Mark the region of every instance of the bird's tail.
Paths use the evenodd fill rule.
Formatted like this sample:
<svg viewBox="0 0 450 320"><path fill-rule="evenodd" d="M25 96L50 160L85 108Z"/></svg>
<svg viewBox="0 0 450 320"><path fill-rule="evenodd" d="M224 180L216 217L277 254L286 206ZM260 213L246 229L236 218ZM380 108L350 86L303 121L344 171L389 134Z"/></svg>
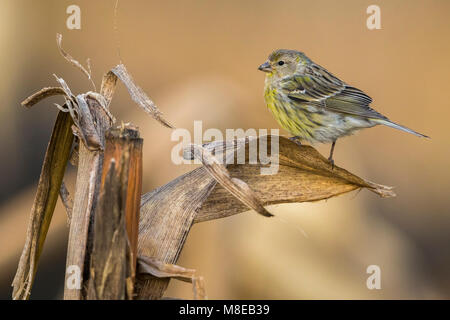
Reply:
<svg viewBox="0 0 450 320"><path fill-rule="evenodd" d="M430 137L403 126L400 125L389 120L380 119L376 119L375 122L397 129L410 133L419 137L430 138Z"/></svg>

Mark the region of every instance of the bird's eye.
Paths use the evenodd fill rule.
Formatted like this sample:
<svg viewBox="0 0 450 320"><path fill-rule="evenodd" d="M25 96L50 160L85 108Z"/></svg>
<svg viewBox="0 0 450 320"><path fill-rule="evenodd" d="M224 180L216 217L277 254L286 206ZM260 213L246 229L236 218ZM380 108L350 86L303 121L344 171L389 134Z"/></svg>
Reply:
<svg viewBox="0 0 450 320"><path fill-rule="evenodd" d="M283 61L279 61L278 64L279 65L281 66L285 64L285 62Z"/></svg>

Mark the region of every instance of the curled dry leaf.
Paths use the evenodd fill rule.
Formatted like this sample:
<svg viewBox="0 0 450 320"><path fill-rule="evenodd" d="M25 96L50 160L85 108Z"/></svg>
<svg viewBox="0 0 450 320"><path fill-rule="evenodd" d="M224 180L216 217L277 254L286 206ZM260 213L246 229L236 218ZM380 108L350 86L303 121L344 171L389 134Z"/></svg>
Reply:
<svg viewBox="0 0 450 320"><path fill-rule="evenodd" d="M108 106L109 104L108 100L102 95L98 93L90 91L86 93L86 97L88 97L94 100L96 100L97 104L100 106L111 121L113 123L117 122L115 118L109 110Z"/></svg>
<svg viewBox="0 0 450 320"><path fill-rule="evenodd" d="M193 223L225 217L247 211L250 206L227 187L241 180L252 191L246 195L260 202L262 206L283 203L318 201L358 189L365 188L383 197L395 196L392 188L367 181L337 166L333 169L327 159L310 146L299 146L285 137L271 136L239 140L214 142L212 146L206 145L200 150L206 150L217 155L224 154L226 159L235 161L226 165L228 174L214 172L208 164L196 169L143 196L141 203L141 211L138 254L173 264L176 262L190 228ZM142 299L159 299L168 285L168 279L143 279L138 277L139 283L138 297ZM278 150L278 152L268 152L271 164L261 160L261 148L251 165L248 160L255 158L251 151L256 142L266 150ZM196 148L191 147L184 151L184 156L192 160L196 155ZM267 169L273 164L279 169L270 174L261 174L263 169ZM239 152L244 152L245 162L237 165ZM232 180L218 182L217 180ZM245 193L244 187L240 190Z"/></svg>
<svg viewBox="0 0 450 320"><path fill-rule="evenodd" d="M132 99L134 101L155 119L165 126L170 128L174 128L169 122L162 117L162 113L155 104L140 87L136 85L133 79L126 69L125 65L119 64L111 70L124 84L127 88Z"/></svg>
<svg viewBox="0 0 450 320"><path fill-rule="evenodd" d="M20 105L30 108L42 100L49 97L54 96L61 95L65 95L65 93L63 89L59 87L46 87L35 93L30 96L20 103L22 104Z"/></svg>
<svg viewBox="0 0 450 320"><path fill-rule="evenodd" d="M86 75L86 76L90 81L93 86L95 92L96 88L95 84L93 81L91 71L90 62L89 58L87 61L88 69L85 68L75 59L62 48L62 37L61 33L56 35L56 40L58 48L62 56L72 65L79 69L82 73Z"/></svg>
<svg viewBox="0 0 450 320"><path fill-rule="evenodd" d="M117 82L117 77L111 70L104 75L102 80L100 94L105 98L106 102L106 103L105 107L109 109L109 106L112 100L113 96L114 95Z"/></svg>
<svg viewBox="0 0 450 320"><path fill-rule="evenodd" d="M206 299L206 294L204 282L204 278L200 276L196 276L196 270L192 269L188 269L180 266L163 262L156 259L145 256L139 256L138 259L138 267L137 271L141 276L145 275L149 275L158 278L174 278L179 280L188 282L192 283L193 287L194 299L202 300Z"/></svg>
<svg viewBox="0 0 450 320"><path fill-rule="evenodd" d="M228 171L224 165L206 149L201 146L196 145L192 145L191 150L193 150L194 156L197 159L201 160L205 168L223 188L225 188L228 192L245 205L264 216L269 217L273 216L263 206L249 186L243 181L237 178L231 178Z"/></svg>
<svg viewBox="0 0 450 320"><path fill-rule="evenodd" d="M61 88L64 92L64 97L66 101L67 110L71 115L75 125L76 126L74 131L78 137L82 140L88 149L92 151L96 150L100 150L104 148L103 126L98 125L98 121L105 122L103 114L110 120L107 126L108 128L114 119L106 106L107 101L104 97L97 93L91 92L74 96L64 79L60 78L55 75L56 80L60 83Z"/></svg>
<svg viewBox="0 0 450 320"><path fill-rule="evenodd" d="M278 159L272 157L272 164L278 163L278 170L276 174L261 174L261 169L269 167L260 163L253 165L249 164L245 165L231 164L227 166L231 176L238 177L247 183L255 192L264 205L299 202L308 202L322 200L361 188L366 188L382 197L391 197L396 196L391 187L377 184L361 178L338 166L332 167L327 159L322 156L317 150L310 146L304 145L300 146L285 137L269 136L258 137L259 146L267 144L267 149L272 150L272 139L278 140L279 152ZM221 186L216 186L196 216L194 222L198 222L225 217L248 210L248 208ZM248 143L245 143L245 163L249 162L249 152Z"/></svg>
<svg viewBox="0 0 450 320"><path fill-rule="evenodd" d="M103 149L104 145L102 142L102 136L100 136L92 112L91 114L90 106L87 101L85 94L81 94L76 96L76 102L78 118L78 123L76 123L80 137L87 147L91 151Z"/></svg>

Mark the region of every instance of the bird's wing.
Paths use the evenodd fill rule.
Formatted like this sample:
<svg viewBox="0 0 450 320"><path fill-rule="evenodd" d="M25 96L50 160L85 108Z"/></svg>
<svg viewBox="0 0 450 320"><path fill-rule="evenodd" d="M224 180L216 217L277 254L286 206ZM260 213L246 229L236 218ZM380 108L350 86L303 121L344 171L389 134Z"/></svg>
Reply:
<svg viewBox="0 0 450 320"><path fill-rule="evenodd" d="M370 118L383 119L388 119L368 106L373 101L369 96L362 91L354 87L348 85L336 77L320 66L313 64L305 68L304 72L295 74L283 80L281 86L287 93L290 98L296 101L323 107L332 111Z"/></svg>

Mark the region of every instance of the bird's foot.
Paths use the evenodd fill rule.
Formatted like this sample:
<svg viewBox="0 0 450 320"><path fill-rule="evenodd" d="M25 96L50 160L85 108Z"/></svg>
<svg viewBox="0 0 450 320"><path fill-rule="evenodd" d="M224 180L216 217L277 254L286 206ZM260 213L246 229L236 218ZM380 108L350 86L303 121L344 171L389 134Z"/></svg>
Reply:
<svg viewBox="0 0 450 320"><path fill-rule="evenodd" d="M300 137L298 136L292 136L294 137L290 137L289 140L293 141L295 143L299 146L301 146L302 145L300 139Z"/></svg>
<svg viewBox="0 0 450 320"><path fill-rule="evenodd" d="M335 166L334 160L330 157L329 156L328 160L331 165L332 169L333 170Z"/></svg>
<svg viewBox="0 0 450 320"><path fill-rule="evenodd" d="M335 165L334 164L333 155L336 142L336 141L335 139L332 143L332 144L329 157L328 160L330 163L332 167L332 171L333 170Z"/></svg>

